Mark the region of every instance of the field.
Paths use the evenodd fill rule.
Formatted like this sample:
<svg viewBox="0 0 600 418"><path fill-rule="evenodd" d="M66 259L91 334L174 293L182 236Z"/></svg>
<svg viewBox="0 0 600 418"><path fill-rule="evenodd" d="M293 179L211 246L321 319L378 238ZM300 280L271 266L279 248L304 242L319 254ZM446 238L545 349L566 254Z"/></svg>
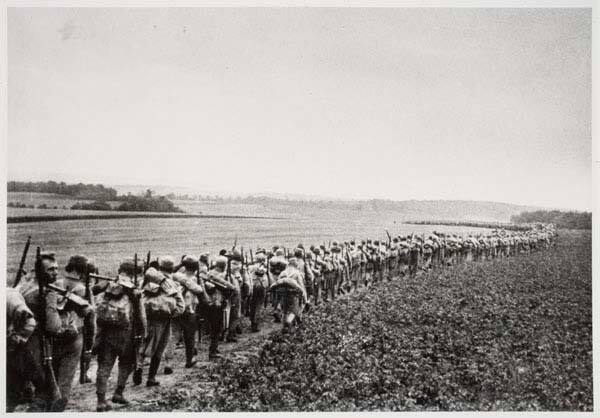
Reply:
<svg viewBox="0 0 600 418"><path fill-rule="evenodd" d="M94 259L103 274L113 274L124 257L132 257L135 251L142 257L150 250L153 256L170 255L178 258L184 254L198 254L207 251L214 255L222 248L231 248L237 236L239 245L247 249L278 244L290 247L303 243L308 244L338 240L373 238L385 239L385 226L393 233L430 233L432 226L394 224L390 217L387 224L366 214L359 218L332 216L319 219L298 218L282 219L241 219L236 218L196 219L108 219L61 221L14 224L7 224L8 277L12 277L16 271L27 236L32 235L32 246L28 266L32 267L35 246L57 253L59 265L63 266L72 254L84 254ZM481 230L458 227L441 227L438 229L455 233Z"/></svg>
<svg viewBox="0 0 600 418"><path fill-rule="evenodd" d="M230 354L225 362L191 375L167 389L163 388L159 397L131 405L131 410L156 411L355 411L380 410L403 411L512 410L557 411L589 411L593 409L592 386L591 236L589 232L571 233L563 231L558 245L550 250L503 260L473 263L415 277L383 283L315 310L305 318L305 327L292 334L273 333L257 354L240 360Z"/></svg>

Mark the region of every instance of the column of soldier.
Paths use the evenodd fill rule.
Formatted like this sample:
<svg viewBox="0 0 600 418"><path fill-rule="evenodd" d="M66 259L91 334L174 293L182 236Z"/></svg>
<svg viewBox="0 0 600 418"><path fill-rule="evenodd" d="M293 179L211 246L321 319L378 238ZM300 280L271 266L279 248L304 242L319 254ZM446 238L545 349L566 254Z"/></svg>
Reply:
<svg viewBox="0 0 600 418"><path fill-rule="evenodd" d="M252 332L258 332L267 306L286 331L302 322L302 313L319 304L384 280L390 280L458 263L508 257L548 247L556 234L553 225L538 225L537 229L526 232L508 232L501 229L485 235L463 237L435 232L427 237L415 235L388 237L387 241L367 240L312 246L306 251L301 244L292 250L277 246L269 250L260 248L254 251L223 250L214 259L208 254L183 256L177 266L173 258L166 256L139 262L136 255L121 262L116 277L101 276L91 259L81 255L72 256L64 268L64 277L59 278L59 267L53 253L37 250L34 274L28 274L23 270L29 243L28 239L14 287L7 290L7 406L11 411L20 403L26 403L29 410L62 411L66 407L77 370L80 384L90 383L88 368L93 354L97 357L98 367L96 377L97 411L107 411L112 408L106 397L108 378L118 358L117 382L111 401L118 404L128 404L124 391L130 375L134 385L141 385L144 365L148 365L146 387L158 386L157 374L163 360L165 374L172 373L173 347L182 341L185 348L186 368L193 368L197 361L197 347L202 335L208 335L208 356L210 360L220 358L219 341L235 342L241 331L240 320L244 314L250 318Z"/></svg>

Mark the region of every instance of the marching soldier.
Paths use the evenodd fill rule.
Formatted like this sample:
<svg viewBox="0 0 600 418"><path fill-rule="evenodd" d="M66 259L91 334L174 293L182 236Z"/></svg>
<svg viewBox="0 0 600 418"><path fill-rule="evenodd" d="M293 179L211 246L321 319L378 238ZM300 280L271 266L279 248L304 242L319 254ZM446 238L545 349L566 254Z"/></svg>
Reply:
<svg viewBox="0 0 600 418"><path fill-rule="evenodd" d="M249 277L253 287L250 298L250 309L251 331L257 333L260 329L261 315L265 301L266 291L269 286L267 274L266 255L263 249L256 252L256 262L248 268Z"/></svg>
<svg viewBox="0 0 600 418"><path fill-rule="evenodd" d="M36 396L47 400L47 408L53 411L63 411L68 402L73 380L82 355L87 362L91 357L91 353L95 331L95 320L93 307L83 299L85 295L85 289L81 282L87 272L95 269L84 256L72 256L65 268L67 274L64 279L58 279L58 266L53 253L41 253L41 259L42 267L45 281L65 291L65 295L59 295L56 291L48 290L46 294L45 330L40 330L39 325L27 343L27 348L35 361L30 365L36 369L35 376L44 376L41 362L40 333L44 332L53 338L52 351L52 364L61 398L57 401L50 403L50 388L45 386L45 382L36 378L34 382L36 386ZM38 278L36 278L23 285L20 290L27 304L39 322ZM75 297L69 298L69 293Z"/></svg>
<svg viewBox="0 0 600 418"><path fill-rule="evenodd" d="M177 325L177 329L181 332L183 338L185 349L186 361L185 368L192 368L197 362L196 357L195 336L198 329L198 318L197 313L200 309L200 305L206 306L208 302L203 283L198 281L199 273L199 259L194 256L185 256L182 261L182 267L177 273L173 274L173 279L178 285L184 299L185 306L183 314L177 317L174 321ZM176 341L175 337L171 340Z"/></svg>
<svg viewBox="0 0 600 418"><path fill-rule="evenodd" d="M210 338L209 351L209 360L221 358L218 349L218 344L223 328L225 308L229 297L235 290L234 286L226 280L226 272L228 261L225 256L218 256L213 267L208 273L205 284L205 288L208 299L208 304L205 310L205 317Z"/></svg>
<svg viewBox="0 0 600 418"><path fill-rule="evenodd" d="M137 333L143 337L146 333L147 321L141 298L141 291L135 287L133 276L142 272L141 267L135 266L134 259L125 259L119 266L117 281L100 280L94 287L93 292L96 296L98 331L96 342L98 361L98 365L96 381L97 405L97 412L108 411L112 409L106 400L107 381L118 357L118 371L117 384L111 402L126 405L130 402L123 396L128 377L135 369L137 357Z"/></svg>
<svg viewBox="0 0 600 418"><path fill-rule="evenodd" d="M182 295L178 291L173 281L162 273L151 267L145 272L144 281L146 282L143 288L143 304L145 309L148 325L148 332L141 351L142 357L150 357L150 366L146 386L151 387L161 384L155 379L161 360L170 338L172 320L183 313L185 305ZM162 260L163 268L167 267L168 260Z"/></svg>

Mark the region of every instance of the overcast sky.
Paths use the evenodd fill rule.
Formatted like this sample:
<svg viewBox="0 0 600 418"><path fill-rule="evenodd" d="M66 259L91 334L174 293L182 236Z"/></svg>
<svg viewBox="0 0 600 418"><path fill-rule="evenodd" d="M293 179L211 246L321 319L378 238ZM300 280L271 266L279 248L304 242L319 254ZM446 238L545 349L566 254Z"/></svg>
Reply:
<svg viewBox="0 0 600 418"><path fill-rule="evenodd" d="M490 200L555 207L590 209L592 205L591 152L591 10L585 9L165 9L8 9L8 179L186 186L205 191L297 193L355 198Z"/></svg>

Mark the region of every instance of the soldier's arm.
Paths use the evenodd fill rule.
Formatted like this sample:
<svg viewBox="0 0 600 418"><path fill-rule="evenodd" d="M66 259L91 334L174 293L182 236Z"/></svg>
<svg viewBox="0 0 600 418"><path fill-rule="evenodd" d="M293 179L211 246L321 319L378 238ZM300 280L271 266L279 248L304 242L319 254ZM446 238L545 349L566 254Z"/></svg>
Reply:
<svg viewBox="0 0 600 418"><path fill-rule="evenodd" d="M62 328L62 323L59 315L58 308L58 294L53 291L48 291L45 296L46 298L45 321L45 332L46 332L52 335L57 335L61 332Z"/></svg>
<svg viewBox="0 0 600 418"><path fill-rule="evenodd" d="M109 282L105 280L100 280L99 282L95 284L91 287L91 291L94 296L99 294L105 291L108 286Z"/></svg>
<svg viewBox="0 0 600 418"><path fill-rule="evenodd" d="M147 329L148 329L146 312L144 306L143 299L141 295L136 295L134 301L137 305L136 310L137 310L139 326L140 326L139 334L141 334L142 338L146 338L147 334Z"/></svg>
<svg viewBox="0 0 600 418"><path fill-rule="evenodd" d="M181 292L177 291L173 296L175 300L175 312L176 312L175 316L178 316L182 314L185 310L185 302L181 293Z"/></svg>

